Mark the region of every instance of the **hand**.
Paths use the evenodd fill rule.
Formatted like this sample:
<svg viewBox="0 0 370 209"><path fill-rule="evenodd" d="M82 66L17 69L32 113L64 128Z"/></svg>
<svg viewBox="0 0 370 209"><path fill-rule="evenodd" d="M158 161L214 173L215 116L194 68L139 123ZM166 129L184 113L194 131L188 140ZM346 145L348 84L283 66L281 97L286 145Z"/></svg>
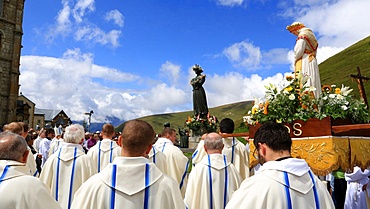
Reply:
<svg viewBox="0 0 370 209"><path fill-rule="evenodd" d="M367 185L368 184L366 184L362 186L362 191L366 191Z"/></svg>

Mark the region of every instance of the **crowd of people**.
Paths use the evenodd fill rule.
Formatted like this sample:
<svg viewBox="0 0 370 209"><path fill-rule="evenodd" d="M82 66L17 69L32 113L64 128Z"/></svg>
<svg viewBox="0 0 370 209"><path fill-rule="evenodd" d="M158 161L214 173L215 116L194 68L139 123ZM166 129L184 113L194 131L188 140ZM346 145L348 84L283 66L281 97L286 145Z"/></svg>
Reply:
<svg viewBox="0 0 370 209"><path fill-rule="evenodd" d="M329 192L325 184L311 170L305 160L291 157L292 141L287 130L282 124L270 122L263 124L256 133L253 142L257 152L252 154L257 157L261 166L257 171L249 169L249 146L246 146L235 137L222 137L222 134L229 134L234 132L234 121L225 117L220 123L219 133L204 134L190 161L176 144L178 140L176 130L166 125L160 134L156 134L150 124L141 120L128 121L121 132L117 134L112 124L105 124L100 132L91 134L85 132L81 125L75 124L66 127L63 132L51 129L36 131L29 129L27 123L13 122L5 125L0 136L0 208L61 208L65 209L104 208L181 208L198 209L209 208L213 209L258 208L367 208L366 202L369 198L367 194L370 171L356 167L353 173L344 173L347 188L344 199L335 201L334 195Z"/></svg>

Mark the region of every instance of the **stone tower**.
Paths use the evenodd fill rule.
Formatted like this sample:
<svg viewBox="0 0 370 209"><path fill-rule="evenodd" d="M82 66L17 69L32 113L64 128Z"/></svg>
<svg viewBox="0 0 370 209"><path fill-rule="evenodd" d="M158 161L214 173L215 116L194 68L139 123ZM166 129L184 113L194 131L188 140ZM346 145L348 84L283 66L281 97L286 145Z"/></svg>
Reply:
<svg viewBox="0 0 370 209"><path fill-rule="evenodd" d="M22 46L21 44L23 32L22 27L24 7L24 0L0 0L0 126L13 121L16 121L16 105L19 88L19 77L20 73L19 69L20 63L20 55Z"/></svg>

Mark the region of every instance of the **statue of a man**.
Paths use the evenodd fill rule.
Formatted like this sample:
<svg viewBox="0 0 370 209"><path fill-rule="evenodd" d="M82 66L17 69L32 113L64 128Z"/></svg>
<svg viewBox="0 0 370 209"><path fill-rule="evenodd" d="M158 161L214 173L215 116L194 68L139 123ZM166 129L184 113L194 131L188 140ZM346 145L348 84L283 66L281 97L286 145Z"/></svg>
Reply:
<svg viewBox="0 0 370 209"><path fill-rule="evenodd" d="M208 113L208 109L206 95L204 88L201 86L204 84L206 75L202 74L203 70L200 66L196 64L196 65L193 66L193 71L194 71L196 75L190 82L193 88L193 101L194 115L201 118L205 118L206 117Z"/></svg>
<svg viewBox="0 0 370 209"><path fill-rule="evenodd" d="M316 56L318 45L317 39L311 29L306 27L303 23L298 22L294 22L289 26L287 26L287 30L298 37L294 48L295 68L295 76L310 76L305 86L312 86L316 88L314 95L316 99L319 97L322 91L321 88L321 84L319 70L317 61Z"/></svg>

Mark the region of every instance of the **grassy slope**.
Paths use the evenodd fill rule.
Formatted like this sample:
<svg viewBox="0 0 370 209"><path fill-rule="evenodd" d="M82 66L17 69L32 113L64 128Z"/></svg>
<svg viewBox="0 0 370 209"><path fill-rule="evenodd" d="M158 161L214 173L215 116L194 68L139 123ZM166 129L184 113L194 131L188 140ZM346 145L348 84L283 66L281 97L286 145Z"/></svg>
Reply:
<svg viewBox="0 0 370 209"><path fill-rule="evenodd" d="M251 107L251 101L240 102L236 103L228 104L212 108L210 108L210 114L216 116L220 120L226 117L230 118L234 120L237 128L242 122L242 118ZM185 112L171 113L165 114L161 114L148 116L140 118L139 119L146 121L151 124L156 132L160 133L163 128L163 124L166 122L171 122L171 127L178 128L183 128L186 120L188 116L192 116L194 112L190 111ZM116 127L116 131L117 130L121 131L124 125L124 124L119 125L121 126Z"/></svg>
<svg viewBox="0 0 370 209"><path fill-rule="evenodd" d="M357 67L360 67L362 75L370 77L370 37L367 37L328 59L319 65L321 80L322 85L327 85L336 84L339 88L343 84L351 87L356 98L360 98L356 80L352 79L350 76L352 74L357 74ZM364 84L367 97L369 100L370 94L370 82L365 82Z"/></svg>
<svg viewBox="0 0 370 209"><path fill-rule="evenodd" d="M335 84L339 87L343 84L354 89L353 94L359 99L359 93L356 80L351 79L350 74L357 74L357 67L360 67L362 75L370 77L370 37L368 37L351 46L328 59L319 65L321 79L322 85L328 85ZM228 104L217 107L210 108L211 115L215 115L220 120L223 118L228 117L234 120L237 128L235 132L242 132L246 130L242 128L238 128L242 122L242 118L251 107L251 102L237 102L239 103ZM160 132L162 130L164 122L170 122L172 127L176 128L180 127L180 128L184 127L184 123L188 116L192 116L192 111L185 112L182 112L166 114L153 115L139 118L150 123L154 128L156 132ZM368 98L370 101L370 82L365 82L365 90ZM123 123L115 129L121 131L123 127Z"/></svg>

